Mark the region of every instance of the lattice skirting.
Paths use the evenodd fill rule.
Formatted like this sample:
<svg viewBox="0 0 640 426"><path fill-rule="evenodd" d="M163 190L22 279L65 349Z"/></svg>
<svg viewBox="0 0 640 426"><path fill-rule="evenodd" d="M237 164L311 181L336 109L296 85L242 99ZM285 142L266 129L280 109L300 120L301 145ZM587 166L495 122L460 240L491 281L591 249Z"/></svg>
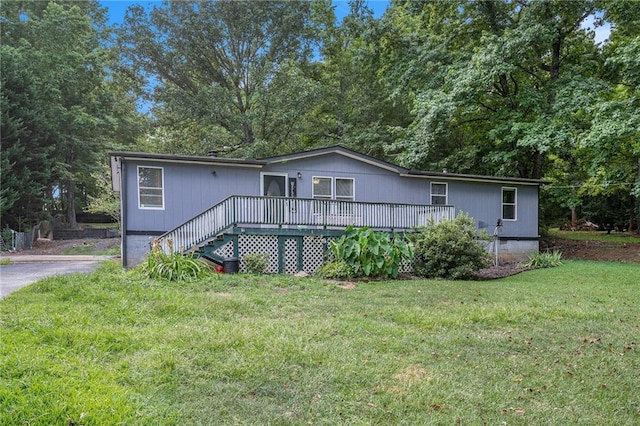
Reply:
<svg viewBox="0 0 640 426"><path fill-rule="evenodd" d="M323 264L326 260L330 260L331 255L328 250L329 244L335 237L315 235L298 236L276 235L259 235L244 234L236 236L225 244L214 251L214 253L224 258L235 257L237 243L237 255L240 261L239 267L241 272L247 272L243 259L245 255L256 253L269 253L269 264L266 270L267 273L281 273L294 274L301 270L311 274L315 273ZM410 260L404 260L400 267L400 273L408 273L412 271L412 266Z"/></svg>

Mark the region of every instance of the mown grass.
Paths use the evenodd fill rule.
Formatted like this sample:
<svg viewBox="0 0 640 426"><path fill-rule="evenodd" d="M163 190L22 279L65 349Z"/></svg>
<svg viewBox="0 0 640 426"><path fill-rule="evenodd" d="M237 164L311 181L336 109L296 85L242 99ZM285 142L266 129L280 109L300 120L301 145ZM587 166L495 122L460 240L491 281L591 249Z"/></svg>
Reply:
<svg viewBox="0 0 640 426"><path fill-rule="evenodd" d="M640 243L640 235L631 232L621 233L614 232L609 234L603 231L563 231L556 228L552 228L548 230L549 236L562 239L582 241L594 241L618 243Z"/></svg>
<svg viewBox="0 0 640 426"><path fill-rule="evenodd" d="M195 282L177 284L146 280L109 262L95 274L49 278L15 293L0 302L0 424L353 424L637 424L640 420L640 310L640 267L630 264L566 261L562 267L530 271L502 280L481 282L419 280L360 283L354 286L283 276L224 275Z"/></svg>

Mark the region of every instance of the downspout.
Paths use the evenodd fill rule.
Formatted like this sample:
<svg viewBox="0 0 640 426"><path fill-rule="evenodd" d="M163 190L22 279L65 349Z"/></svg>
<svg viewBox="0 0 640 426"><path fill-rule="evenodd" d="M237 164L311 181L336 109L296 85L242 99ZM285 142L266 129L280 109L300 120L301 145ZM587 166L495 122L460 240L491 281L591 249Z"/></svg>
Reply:
<svg viewBox="0 0 640 426"><path fill-rule="evenodd" d="M121 224L121 251L122 265L125 270L127 266L127 189L125 175L126 177L126 166L124 161L121 156L120 161L120 180Z"/></svg>

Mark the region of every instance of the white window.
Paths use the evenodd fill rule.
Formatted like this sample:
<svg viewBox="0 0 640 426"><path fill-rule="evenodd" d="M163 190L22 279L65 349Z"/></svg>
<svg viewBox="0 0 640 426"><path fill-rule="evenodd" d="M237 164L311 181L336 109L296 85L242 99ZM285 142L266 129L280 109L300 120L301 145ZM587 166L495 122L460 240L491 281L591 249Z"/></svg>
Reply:
<svg viewBox="0 0 640 426"><path fill-rule="evenodd" d="M164 209L163 168L157 167L150 167L138 166L138 187L139 209Z"/></svg>
<svg viewBox="0 0 640 426"><path fill-rule="evenodd" d="M354 178L340 178L322 177L314 176L312 179L313 186L312 191L312 197L316 199L329 199L345 201L352 201L355 199L354 188Z"/></svg>
<svg viewBox="0 0 640 426"><path fill-rule="evenodd" d="M517 220L517 188L512 188L502 187L502 220Z"/></svg>
<svg viewBox="0 0 640 426"><path fill-rule="evenodd" d="M318 199L332 199L332 178L328 177L313 177L312 180L313 185L312 190L312 197Z"/></svg>
<svg viewBox="0 0 640 426"><path fill-rule="evenodd" d="M448 187L447 183L437 183L433 182L430 189L431 195L431 205L447 205L448 203L447 197Z"/></svg>
<svg viewBox="0 0 640 426"><path fill-rule="evenodd" d="M355 197L354 192L354 179L350 178L335 178L335 199L337 200L354 201Z"/></svg>

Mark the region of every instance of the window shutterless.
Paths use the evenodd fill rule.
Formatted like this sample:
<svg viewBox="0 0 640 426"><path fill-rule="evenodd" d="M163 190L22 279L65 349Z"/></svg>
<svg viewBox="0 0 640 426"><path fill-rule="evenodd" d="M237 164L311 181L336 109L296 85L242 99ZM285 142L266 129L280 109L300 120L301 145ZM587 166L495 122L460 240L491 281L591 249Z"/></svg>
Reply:
<svg viewBox="0 0 640 426"><path fill-rule="evenodd" d="M164 173L163 168L157 167L138 166L138 191L139 209L164 209Z"/></svg>
<svg viewBox="0 0 640 426"><path fill-rule="evenodd" d="M502 220L517 220L517 188L512 188L502 187Z"/></svg>

